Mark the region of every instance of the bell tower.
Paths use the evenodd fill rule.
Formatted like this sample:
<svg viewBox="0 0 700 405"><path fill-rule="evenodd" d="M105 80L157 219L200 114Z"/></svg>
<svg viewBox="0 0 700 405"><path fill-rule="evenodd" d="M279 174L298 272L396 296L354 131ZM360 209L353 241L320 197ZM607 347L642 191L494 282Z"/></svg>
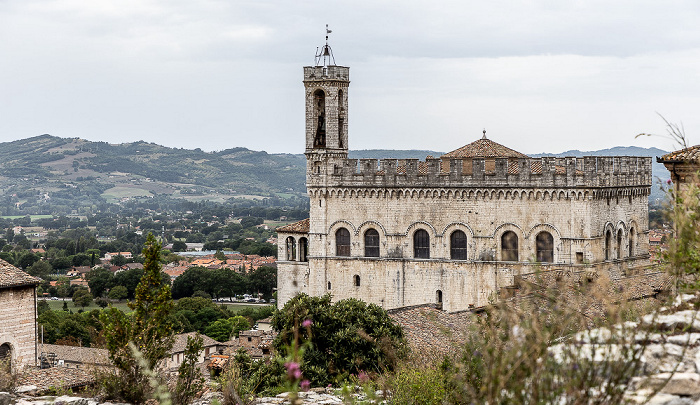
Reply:
<svg viewBox="0 0 700 405"><path fill-rule="evenodd" d="M331 32L326 24L326 44L317 50L314 66L304 66L304 81L306 102L305 107L306 118L305 131L307 166L307 180L317 180L319 175L329 174L328 168L347 158L348 150L348 129L347 116L348 106L349 68L336 65L332 50L328 43L328 36Z"/></svg>

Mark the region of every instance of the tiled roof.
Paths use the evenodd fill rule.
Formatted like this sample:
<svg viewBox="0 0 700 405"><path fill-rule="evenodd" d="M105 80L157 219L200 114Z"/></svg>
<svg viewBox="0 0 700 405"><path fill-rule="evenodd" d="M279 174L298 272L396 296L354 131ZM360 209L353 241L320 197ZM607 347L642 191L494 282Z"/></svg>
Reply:
<svg viewBox="0 0 700 405"><path fill-rule="evenodd" d="M40 345L41 350L46 353L55 353L58 360L64 360L84 364L112 365L109 359L109 354L108 350L95 348L70 346L49 344Z"/></svg>
<svg viewBox="0 0 700 405"><path fill-rule="evenodd" d="M289 233L309 233L309 219L305 219L295 223L289 224L285 226L279 227L275 230L278 232Z"/></svg>
<svg viewBox="0 0 700 405"><path fill-rule="evenodd" d="M700 145L696 145L691 147L672 152L662 156L656 160L662 163L667 162L700 162Z"/></svg>
<svg viewBox="0 0 700 405"><path fill-rule="evenodd" d="M7 288L11 287L35 285L41 283L40 279L33 277L0 258L0 288Z"/></svg>
<svg viewBox="0 0 700 405"><path fill-rule="evenodd" d="M170 353L184 352L187 344L188 337L194 338L197 334L197 332L191 332L187 333L175 335L175 341ZM221 343L205 335L200 334L203 340L203 347L208 347L218 345Z"/></svg>
<svg viewBox="0 0 700 405"><path fill-rule="evenodd" d="M441 156L441 158L499 158L527 158L528 156L483 137L480 139L453 151L452 151Z"/></svg>
<svg viewBox="0 0 700 405"><path fill-rule="evenodd" d="M63 367L55 367L44 369L38 369L27 367L24 373L19 376L19 385L28 386L36 386L37 393L43 393L52 388L67 389L85 386L95 382L95 377L94 372L88 370L82 369Z"/></svg>

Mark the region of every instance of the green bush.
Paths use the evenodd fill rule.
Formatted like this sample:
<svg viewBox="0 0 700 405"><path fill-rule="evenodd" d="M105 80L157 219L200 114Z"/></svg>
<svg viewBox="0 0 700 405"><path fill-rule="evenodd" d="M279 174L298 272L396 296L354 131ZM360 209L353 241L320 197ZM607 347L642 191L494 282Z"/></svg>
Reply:
<svg viewBox="0 0 700 405"><path fill-rule="evenodd" d="M299 340L310 343L303 353L302 368L304 376L311 381L311 385L320 386L346 379L349 375L364 372L378 373L393 370L397 360L406 354L406 345L402 329L391 320L386 311L378 306L355 299L345 299L332 304L330 294L319 297L312 297L305 294L299 294L286 303L284 307L272 316L272 326L280 332L273 343L276 351L283 358L289 356L295 341ZM302 323L307 320L312 322L309 326L302 328Z"/></svg>
<svg viewBox="0 0 700 405"><path fill-rule="evenodd" d="M392 403L410 405L439 405L444 404L448 396L446 380L446 375L440 370L432 367L427 369L403 368L398 370L393 378L393 383L391 387L392 397Z"/></svg>

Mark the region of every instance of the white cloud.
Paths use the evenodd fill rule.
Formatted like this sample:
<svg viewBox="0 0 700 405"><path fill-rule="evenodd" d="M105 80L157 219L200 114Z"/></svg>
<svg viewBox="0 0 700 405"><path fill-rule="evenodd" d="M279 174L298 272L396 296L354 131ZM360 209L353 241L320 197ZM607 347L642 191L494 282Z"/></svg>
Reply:
<svg viewBox="0 0 700 405"><path fill-rule="evenodd" d="M656 110L674 121L684 121L688 134L700 143L700 121L696 112L700 96L700 3L691 0L547 1L442 1L407 0L399 3L383 0L285 2L281 1L149 0L7 0L0 3L0 53L6 63L0 64L0 106L4 113L0 125L0 142L46 133L114 142L141 139L167 145L208 150L239 146L278 152L301 152L303 145L303 90L300 67L312 63L314 49L323 43L324 27L328 22L337 63L351 66L350 145L355 148L421 148L448 151L478 137L485 126L494 139L527 153L571 149L594 149L625 144L669 146L660 139L634 140L636 132L663 132L663 123L655 114Z"/></svg>

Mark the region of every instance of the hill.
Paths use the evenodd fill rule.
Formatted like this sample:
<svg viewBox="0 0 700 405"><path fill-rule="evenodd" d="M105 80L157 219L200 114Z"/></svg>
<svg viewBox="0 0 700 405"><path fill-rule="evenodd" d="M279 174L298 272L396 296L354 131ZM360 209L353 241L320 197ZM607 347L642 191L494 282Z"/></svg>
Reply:
<svg viewBox="0 0 700 405"><path fill-rule="evenodd" d="M47 214L95 211L103 204L156 196L165 196L196 201L202 200L219 201L237 197L249 198L305 196L305 174L306 160L303 154L273 154L241 148L233 148L215 152L167 147L142 141L122 144L89 141L77 138L61 138L49 135L40 136L0 144L0 215L13 215L26 213ZM596 151L584 152L576 150L555 154L539 154L531 156L574 156L597 155L659 156L667 152L659 149L632 147L618 147ZM356 150L348 152L351 158L414 158L423 160L428 155L439 157L443 152L424 150ZM669 176L663 165L654 162L654 176L664 180ZM663 196L658 187L653 187L652 201Z"/></svg>
<svg viewBox="0 0 700 405"><path fill-rule="evenodd" d="M141 141L132 143L111 144L74 138L61 138L48 135L41 136L0 144L0 196L5 204L22 205L73 205L72 209L108 202L116 202L123 198L162 195L192 199L222 200L233 197L238 197L305 194L305 159L303 155L275 154L238 148L209 153L199 149L191 150L171 148Z"/></svg>

